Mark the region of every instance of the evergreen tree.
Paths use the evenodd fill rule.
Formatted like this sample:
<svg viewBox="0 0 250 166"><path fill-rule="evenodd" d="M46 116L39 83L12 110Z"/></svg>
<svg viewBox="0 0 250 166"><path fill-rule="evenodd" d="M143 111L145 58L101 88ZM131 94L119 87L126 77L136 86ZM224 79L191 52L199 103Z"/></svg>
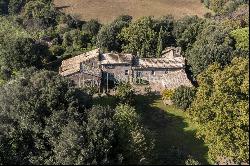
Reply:
<svg viewBox="0 0 250 166"><path fill-rule="evenodd" d="M162 50L163 52L163 46L162 37L163 31L161 26L161 28L159 34L157 48L157 58L160 58L161 56Z"/></svg>
<svg viewBox="0 0 250 166"><path fill-rule="evenodd" d="M141 49L140 52L140 56L139 54L140 58L142 58L146 56L145 48L145 45L143 44Z"/></svg>

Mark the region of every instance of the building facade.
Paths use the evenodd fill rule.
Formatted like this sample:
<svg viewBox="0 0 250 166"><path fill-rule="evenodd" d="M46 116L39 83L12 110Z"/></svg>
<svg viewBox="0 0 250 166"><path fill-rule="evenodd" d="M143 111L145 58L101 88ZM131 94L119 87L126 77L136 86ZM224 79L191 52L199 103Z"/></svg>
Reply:
<svg viewBox="0 0 250 166"><path fill-rule="evenodd" d="M105 53L101 54L98 48L94 50L69 59L63 61L61 66L58 72L63 76L68 77L74 81L77 86L96 86L100 87L102 82L106 82L113 81L114 83L123 82L129 82L133 85L139 85L149 86L154 91L161 91L165 89L173 89L178 87L182 85L188 86L192 86L191 81L187 77L185 70L185 58L181 54L180 48L168 47L162 54L162 58L139 58L131 54Z"/></svg>

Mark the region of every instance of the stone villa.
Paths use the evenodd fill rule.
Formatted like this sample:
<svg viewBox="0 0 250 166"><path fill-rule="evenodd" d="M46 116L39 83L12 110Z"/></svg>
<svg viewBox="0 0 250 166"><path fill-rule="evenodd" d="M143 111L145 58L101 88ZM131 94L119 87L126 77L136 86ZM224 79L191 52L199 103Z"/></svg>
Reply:
<svg viewBox="0 0 250 166"><path fill-rule="evenodd" d="M192 86L192 85L185 72L185 58L181 54L181 48L169 47L162 53L162 58L139 58L131 54L109 53L101 53L99 49L93 50L63 61L61 66L59 70L59 74L63 76L68 77L74 81L77 86L96 86L100 87L103 83L107 85L111 80L114 83L122 81L129 82L133 85L140 87L139 85L144 81L144 87L146 83L146 85L151 87L153 91L161 91L167 88L172 89L176 88L182 85L188 86Z"/></svg>

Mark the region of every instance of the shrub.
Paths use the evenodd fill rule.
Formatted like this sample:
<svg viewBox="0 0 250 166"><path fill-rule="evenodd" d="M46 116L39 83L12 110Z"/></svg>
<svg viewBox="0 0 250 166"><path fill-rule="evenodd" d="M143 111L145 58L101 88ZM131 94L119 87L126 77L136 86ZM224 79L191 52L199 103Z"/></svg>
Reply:
<svg viewBox="0 0 250 166"><path fill-rule="evenodd" d="M180 87L176 89L171 97L172 102L173 100L174 105L175 105L180 108L186 110L191 104L194 98L196 93L196 89L192 87L190 87L180 86Z"/></svg>
<svg viewBox="0 0 250 166"><path fill-rule="evenodd" d="M162 100L170 100L174 92L174 90L170 89L165 89L162 93Z"/></svg>
<svg viewBox="0 0 250 166"><path fill-rule="evenodd" d="M131 105L135 104L135 93L133 87L128 83L122 83L116 87L116 91L115 96L118 103L127 104Z"/></svg>
<svg viewBox="0 0 250 166"><path fill-rule="evenodd" d="M201 165L201 163L200 162L196 160L191 157L189 158L185 161L185 165Z"/></svg>

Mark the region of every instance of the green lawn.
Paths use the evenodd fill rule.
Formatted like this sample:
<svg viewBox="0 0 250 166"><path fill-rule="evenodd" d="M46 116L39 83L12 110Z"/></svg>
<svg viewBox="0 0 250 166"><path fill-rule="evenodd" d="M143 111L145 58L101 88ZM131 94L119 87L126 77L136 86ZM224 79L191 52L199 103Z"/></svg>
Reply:
<svg viewBox="0 0 250 166"><path fill-rule="evenodd" d="M148 128L153 135L156 141L155 144L155 152L154 164L184 164L183 162L190 154L195 159L199 161L203 164L208 164L207 155L208 148L203 144L205 143L195 137L195 127L193 123L187 120L185 112L181 110L177 109L173 106L165 106L159 96L153 96L149 97L143 96L137 96L137 102L136 109L141 115L143 124Z"/></svg>
<svg viewBox="0 0 250 166"><path fill-rule="evenodd" d="M155 150L153 153L152 164L184 164L184 160L190 155L195 159L204 164L208 164L207 155L208 150L204 143L200 140L195 137L195 127L193 123L187 120L185 112L172 106L165 106L162 102L159 96L136 96L136 110L139 115L140 113L142 124L148 129L155 139ZM110 96L103 97L94 99L94 105L100 104L104 106L109 105L114 108L116 103L114 97Z"/></svg>

